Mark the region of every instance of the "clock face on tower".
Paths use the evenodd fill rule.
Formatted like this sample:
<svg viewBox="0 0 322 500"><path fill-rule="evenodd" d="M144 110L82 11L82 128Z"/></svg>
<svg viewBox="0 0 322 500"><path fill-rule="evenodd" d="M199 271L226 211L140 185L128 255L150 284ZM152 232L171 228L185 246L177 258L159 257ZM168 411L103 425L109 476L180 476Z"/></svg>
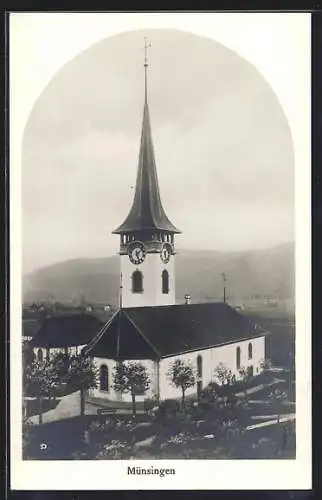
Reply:
<svg viewBox="0 0 322 500"><path fill-rule="evenodd" d="M145 247L143 243L138 241L134 241L129 244L128 249L128 254L131 262L136 265L140 264L144 261L146 253Z"/></svg>
<svg viewBox="0 0 322 500"><path fill-rule="evenodd" d="M167 263L169 262L171 255L174 252L170 243L164 243L162 247L160 255L162 262L166 264Z"/></svg>

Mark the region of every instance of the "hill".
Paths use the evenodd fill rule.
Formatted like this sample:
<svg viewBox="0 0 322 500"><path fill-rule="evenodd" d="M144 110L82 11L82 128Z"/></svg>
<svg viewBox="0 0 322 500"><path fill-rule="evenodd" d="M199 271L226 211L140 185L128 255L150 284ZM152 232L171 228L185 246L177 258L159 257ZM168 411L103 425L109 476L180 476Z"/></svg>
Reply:
<svg viewBox="0 0 322 500"><path fill-rule="evenodd" d="M257 250L245 252L223 253L213 251L193 250L180 250L176 258L176 283L177 299L181 301L186 293L190 294L193 302L212 300L220 300L222 296L222 282L221 273L225 271L227 279L227 293L230 300L235 302L246 301L268 297L278 300L288 300L293 301L294 289L294 244L286 244L264 250ZM23 302L45 301L51 298L63 302L78 302L82 299L90 303L117 303L119 280L119 261L117 256L103 258L87 258L71 260L55 264L35 271L23 277Z"/></svg>

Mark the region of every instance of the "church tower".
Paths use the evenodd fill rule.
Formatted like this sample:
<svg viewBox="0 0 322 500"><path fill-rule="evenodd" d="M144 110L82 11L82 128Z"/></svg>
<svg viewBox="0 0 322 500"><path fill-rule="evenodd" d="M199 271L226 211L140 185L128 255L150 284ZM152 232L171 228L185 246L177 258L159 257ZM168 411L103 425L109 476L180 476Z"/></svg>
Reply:
<svg viewBox="0 0 322 500"><path fill-rule="evenodd" d="M169 220L162 206L158 182L151 131L147 91L147 50L149 46L145 41L145 57L144 64L145 92L141 138L135 193L131 209L126 219L112 234L120 234L120 256L121 266L122 307L136 307L170 305L175 304L175 272L174 265L175 257L174 236L180 232Z"/></svg>

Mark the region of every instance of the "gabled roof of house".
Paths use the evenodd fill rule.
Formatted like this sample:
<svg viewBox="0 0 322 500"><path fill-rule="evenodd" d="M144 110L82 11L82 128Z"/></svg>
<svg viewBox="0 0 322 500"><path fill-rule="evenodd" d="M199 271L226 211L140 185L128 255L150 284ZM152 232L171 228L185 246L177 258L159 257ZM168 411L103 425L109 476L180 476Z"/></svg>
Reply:
<svg viewBox="0 0 322 500"><path fill-rule="evenodd" d="M110 322L106 324L99 335L95 337L85 351L96 357L118 357L126 359L155 359L191 351L198 350L262 336L267 333L262 327L258 326L245 316L239 313L225 303L205 303L203 304L175 305L169 306L126 308L118 311Z"/></svg>
<svg viewBox="0 0 322 500"><path fill-rule="evenodd" d="M37 333L31 341L31 347L67 347L87 345L105 324L94 316L87 314L76 314L74 315L70 315L54 316L46 319Z"/></svg>

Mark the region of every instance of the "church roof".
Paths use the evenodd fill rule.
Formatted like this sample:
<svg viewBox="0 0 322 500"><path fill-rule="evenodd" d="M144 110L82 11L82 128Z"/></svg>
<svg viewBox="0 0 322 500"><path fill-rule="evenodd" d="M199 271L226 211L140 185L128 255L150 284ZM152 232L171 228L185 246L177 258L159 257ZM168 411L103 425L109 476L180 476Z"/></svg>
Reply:
<svg viewBox="0 0 322 500"><path fill-rule="evenodd" d="M85 345L89 343L93 337L95 337L104 324L94 316L86 314L76 314L78 315L60 316L55 316L46 319L37 333L30 342L31 347L46 347L50 348L59 347L68 347Z"/></svg>
<svg viewBox="0 0 322 500"><path fill-rule="evenodd" d="M181 233L169 220L163 208L160 195L154 152L151 129L148 103L145 102L144 109L139 158L134 199L131 209L126 219L118 228L113 231L114 234L119 234L131 231L151 230L165 230L174 233Z"/></svg>
<svg viewBox="0 0 322 500"><path fill-rule="evenodd" d="M186 352L218 346L265 335L266 331L252 322L249 318L239 313L225 303L205 303L199 304L127 308L118 311L110 323L107 323L101 331L84 350L95 357L118 357L126 359L156 359Z"/></svg>

